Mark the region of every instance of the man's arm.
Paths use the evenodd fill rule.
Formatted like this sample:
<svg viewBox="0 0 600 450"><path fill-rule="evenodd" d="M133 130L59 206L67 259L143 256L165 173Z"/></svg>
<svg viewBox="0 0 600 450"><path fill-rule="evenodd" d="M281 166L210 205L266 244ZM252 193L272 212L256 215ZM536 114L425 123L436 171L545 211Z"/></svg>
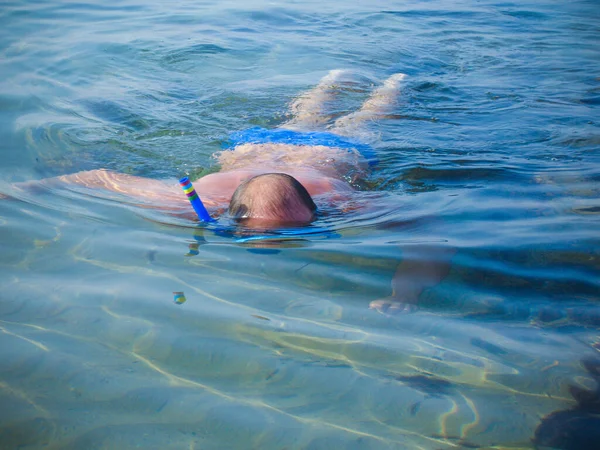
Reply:
<svg viewBox="0 0 600 450"><path fill-rule="evenodd" d="M43 189L62 188L73 186L79 186L95 190L102 190L121 194L140 204L140 206L159 209L167 211L180 212L188 209L192 211L189 202L175 179L172 183L165 181L151 179L99 169L35 181L15 184L15 186L26 191L34 191ZM216 202L203 195L202 199L206 206L217 206Z"/></svg>
<svg viewBox="0 0 600 450"><path fill-rule="evenodd" d="M403 248L403 260L398 266L391 282L392 292L391 296L371 302L369 307L383 313L391 314L415 311L418 307L418 300L423 290L439 283L448 275L450 268L450 260L455 253L454 249L441 247L419 246Z"/></svg>

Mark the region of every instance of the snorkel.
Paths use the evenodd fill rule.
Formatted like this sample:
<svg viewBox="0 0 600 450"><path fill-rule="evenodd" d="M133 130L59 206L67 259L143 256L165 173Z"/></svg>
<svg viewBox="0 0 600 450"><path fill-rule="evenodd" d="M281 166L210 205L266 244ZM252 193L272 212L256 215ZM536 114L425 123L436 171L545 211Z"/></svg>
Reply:
<svg viewBox="0 0 600 450"><path fill-rule="evenodd" d="M194 210L202 222L213 222L215 221L210 215L206 209L199 196L195 190L191 182L188 177L183 177L178 181L191 204Z"/></svg>

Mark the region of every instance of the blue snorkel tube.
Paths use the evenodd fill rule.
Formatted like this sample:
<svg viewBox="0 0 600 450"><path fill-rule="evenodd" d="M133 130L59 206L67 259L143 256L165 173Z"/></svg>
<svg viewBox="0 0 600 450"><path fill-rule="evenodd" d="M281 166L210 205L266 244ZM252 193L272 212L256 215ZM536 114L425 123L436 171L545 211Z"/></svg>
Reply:
<svg viewBox="0 0 600 450"><path fill-rule="evenodd" d="M215 221L210 215L206 209L199 196L196 192L193 186L188 177L183 177L178 181L191 204L194 210L202 222L213 222Z"/></svg>

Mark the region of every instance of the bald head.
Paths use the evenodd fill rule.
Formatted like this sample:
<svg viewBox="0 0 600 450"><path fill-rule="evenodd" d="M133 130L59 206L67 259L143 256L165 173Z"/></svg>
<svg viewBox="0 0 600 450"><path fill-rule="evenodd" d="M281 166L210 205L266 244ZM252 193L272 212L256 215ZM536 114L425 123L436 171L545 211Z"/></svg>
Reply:
<svg viewBox="0 0 600 450"><path fill-rule="evenodd" d="M276 225L307 223L313 219L316 206L304 186L291 176L283 173L270 173L254 177L241 184L233 194L229 208L229 214L236 219L258 220Z"/></svg>

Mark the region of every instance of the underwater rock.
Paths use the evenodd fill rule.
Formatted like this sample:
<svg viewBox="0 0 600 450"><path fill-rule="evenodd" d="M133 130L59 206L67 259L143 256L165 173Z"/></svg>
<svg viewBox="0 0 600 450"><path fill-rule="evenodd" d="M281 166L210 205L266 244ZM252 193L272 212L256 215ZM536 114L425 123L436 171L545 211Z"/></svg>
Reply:
<svg viewBox="0 0 600 450"><path fill-rule="evenodd" d="M548 448L566 450L584 450L598 448L600 441L600 360L585 360L581 363L597 383L594 391L575 386L570 386L570 392L576 402L575 406L571 409L554 412L545 417L535 431L533 442L538 449Z"/></svg>

